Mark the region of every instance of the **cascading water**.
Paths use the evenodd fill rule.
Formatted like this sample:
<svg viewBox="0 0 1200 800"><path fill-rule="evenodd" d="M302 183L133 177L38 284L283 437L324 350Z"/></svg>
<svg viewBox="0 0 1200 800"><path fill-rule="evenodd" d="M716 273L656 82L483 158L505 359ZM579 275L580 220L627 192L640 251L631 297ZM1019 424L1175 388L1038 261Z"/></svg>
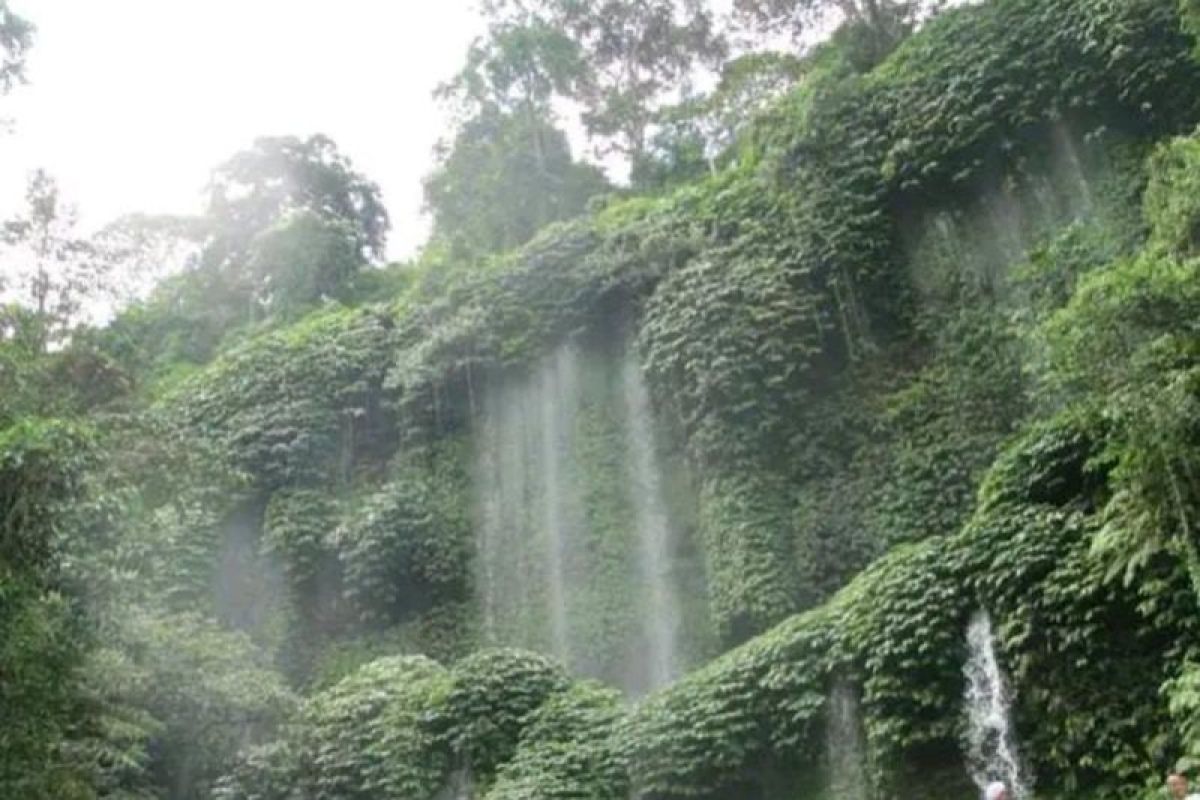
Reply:
<svg viewBox="0 0 1200 800"><path fill-rule="evenodd" d="M852 686L846 681L839 680L834 684L827 701L825 743L828 774L828 797L838 800L869 800L871 794L857 697Z"/></svg>
<svg viewBox="0 0 1200 800"><path fill-rule="evenodd" d="M629 486L635 512L638 544L638 565L643 584L645 613L643 617L647 647L647 670L641 682L648 690L664 686L678 676L678 639L681 617L671 558L672 533L661 481L661 470L657 460L649 395L635 351L628 349L622 364L622 378L629 454L628 458Z"/></svg>
<svg viewBox="0 0 1200 800"><path fill-rule="evenodd" d="M569 485L565 474L573 443L572 429L578 402L578 359L574 348L568 346L559 349L542 370L540 392L542 505L546 587L554 654L567 663L572 661L569 640L567 595L565 584L565 567L568 540L577 522L570 514L568 498Z"/></svg>
<svg viewBox="0 0 1200 800"><path fill-rule="evenodd" d="M1078 148L1076 134L1061 120L1054 124L1053 129L1054 150L1057 160L1062 163L1070 181L1077 187L1079 195L1079 212L1085 213L1091 210L1093 205L1093 194L1090 181Z"/></svg>
<svg viewBox="0 0 1200 800"><path fill-rule="evenodd" d="M476 484L479 488L478 559L477 581L480 591L486 637L494 644L508 644L545 650L569 664L571 660L565 571L570 531L579 525L571 497L568 465L571 445L570 424L578 402L577 357L573 348L565 347L546 360L528 380L503 382L489 390L480 425Z"/></svg>
<svg viewBox="0 0 1200 800"><path fill-rule="evenodd" d="M473 788L474 783L469 772L463 768L452 773L446 783L434 796L434 800L471 800L474 793Z"/></svg>
<svg viewBox="0 0 1200 800"><path fill-rule="evenodd" d="M1028 246L1027 237L1027 227L1020 202L1007 185L1002 185L985 194L981 200L991 231L991 237L1000 259L1000 263L1015 263L1024 258Z"/></svg>
<svg viewBox="0 0 1200 800"><path fill-rule="evenodd" d="M990 616L985 612L979 612L971 620L967 634L969 657L964 669L966 678L967 736L967 766L972 778L981 791L992 781L1002 781L1007 786L1011 800L1024 800L1030 796L1010 718L1007 688L997 660Z"/></svg>
<svg viewBox="0 0 1200 800"><path fill-rule="evenodd" d="M220 533L221 541L217 556L217 569L213 577L212 593L216 615L226 624L261 640L272 635L272 623L286 606L286 584L283 567L277 555L265 552L261 540L262 508L245 507L236 512L226 523Z"/></svg>
<svg viewBox="0 0 1200 800"><path fill-rule="evenodd" d="M566 343L528 374L501 376L487 383L476 429L477 583L486 639L490 644L526 647L554 655L576 671L609 680L636 695L666 684L681 672L680 642L683 618L673 554L673 533L655 441L651 405L636 354Z"/></svg>

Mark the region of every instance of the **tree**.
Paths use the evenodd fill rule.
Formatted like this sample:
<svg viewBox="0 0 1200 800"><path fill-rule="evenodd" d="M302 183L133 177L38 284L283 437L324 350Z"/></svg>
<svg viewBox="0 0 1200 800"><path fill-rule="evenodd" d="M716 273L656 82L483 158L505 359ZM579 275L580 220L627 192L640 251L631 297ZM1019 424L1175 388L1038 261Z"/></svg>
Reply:
<svg viewBox="0 0 1200 800"><path fill-rule="evenodd" d="M554 123L553 98L573 96L586 73L580 47L563 31L524 13L517 19L497 19L492 22L487 36L473 42L468 51L467 64L454 79L438 88L434 95L443 100L457 100L460 134L456 146L477 138L480 131L499 118L513 117L513 127L520 124L515 118L522 117L529 151L533 153L538 169L545 170L544 131ZM443 147L442 158L451 150Z"/></svg>
<svg viewBox="0 0 1200 800"><path fill-rule="evenodd" d="M459 99L466 117L475 115L487 107L494 107L506 112L522 112L543 115L549 112L550 102L555 96L570 97L576 93L578 85L586 76L585 65L579 44L560 28L526 14L517 19L498 19L493 21L486 37L474 41L468 50L467 63L454 79L438 88L436 95L442 99Z"/></svg>
<svg viewBox="0 0 1200 800"><path fill-rule="evenodd" d="M542 76L536 81L524 80L522 85L535 87L581 104L583 123L603 153L620 153L633 160L643 153L658 110L685 95L697 69L719 65L727 50L723 37L717 32L711 11L699 0L608 0L592 3L564 0L487 0L483 8L491 20L490 39L475 50L491 54L495 66L490 69L495 75ZM538 53L536 74L520 68L531 53ZM538 42L537 49L512 46L518 42Z"/></svg>
<svg viewBox="0 0 1200 800"><path fill-rule="evenodd" d="M123 300L145 297L160 280L196 266L200 245L205 235L203 221L194 216L155 215L136 213L122 216L107 224L91 238L92 244L101 258L110 264L115 289Z"/></svg>
<svg viewBox="0 0 1200 800"><path fill-rule="evenodd" d="M273 226L262 232L251 242L247 270L259 290L261 302L273 313L296 309L318 300L336 297L345 289L362 264L361 254L354 248L355 236L346 223L324 219L310 210L305 209L290 213Z"/></svg>
<svg viewBox="0 0 1200 800"><path fill-rule="evenodd" d="M100 652L116 665L100 689L108 692L107 703L127 716L152 720L156 733L145 754L147 776L157 785L159 796L190 800L208 797L207 789L233 760L239 749L265 733L290 714L296 702L280 674L271 668L269 657L244 634L223 629L213 621L197 614L170 614L134 609L126 611L114 626L115 647Z"/></svg>
<svg viewBox="0 0 1200 800"><path fill-rule="evenodd" d="M685 95L698 67L717 67L725 57L726 45L716 31L711 13L699 0L657 0L653 2L633 3L611 0L597 4L559 2L559 18L584 44L593 72L581 98L585 108L584 121L590 133L610 141L609 149L635 159L645 151L647 132L667 97Z"/></svg>
<svg viewBox="0 0 1200 800"><path fill-rule="evenodd" d="M660 113L656 129L645 152L632 164L632 184L640 188L658 188L697 178L707 172L715 172L717 159L733 145L738 133L773 101L797 83L809 68L804 59L785 53L765 51L743 55L723 65L718 85L706 95L685 101Z"/></svg>
<svg viewBox="0 0 1200 800"><path fill-rule="evenodd" d="M205 259L215 259L227 265L244 259L254 237L278 223L289 213L305 210L330 223L343 225L357 250L366 260L382 258L390 222L377 185L356 171L330 138L314 134L306 139L291 136L259 138L249 150L238 153L215 170L209 186L210 199L207 215L212 230Z"/></svg>
<svg viewBox="0 0 1200 800"><path fill-rule="evenodd" d="M444 151L439 168L425 180L426 207L434 215L434 237L450 244L455 251L468 257L509 249L523 244L548 223L583 213L588 199L609 189L600 170L574 161L565 135L542 117L518 111L509 112L490 106L462 125L452 145Z"/></svg>
<svg viewBox="0 0 1200 800"><path fill-rule="evenodd" d="M841 24L844 38L850 39L860 68L866 69L881 61L908 34L918 22L941 9L948 0L734 0L735 14L744 26L758 33L788 32L796 41L800 41L833 24Z"/></svg>
<svg viewBox="0 0 1200 800"><path fill-rule="evenodd" d="M110 265L100 257L94 245L76 234L75 210L62 201L56 181L43 170L37 170L31 175L26 192L26 211L4 223L0 233L0 244L4 244L6 268L0 279L0 290L31 311L24 318L24 324L35 326L22 334L37 352L44 352L50 345L62 343L78 323L99 306L113 290L108 281Z"/></svg>
<svg viewBox="0 0 1200 800"><path fill-rule="evenodd" d="M1155 552L1165 550L1176 553L1186 568L1196 595L1200 599L1200 547L1197 543L1197 521L1200 517L1200 425L1200 360L1197 356L1200 310L1200 262L1194 257L1200 249L1200 203L1196 198L1196 176L1200 169L1200 142L1188 137L1161 144L1151 159L1144 207L1151 234L1144 252L1083 276L1069 301L1046 320L1037 332L1047 356L1046 383L1063 397L1103 398L1106 438L1102 462L1109 468L1111 492L1104 509L1105 525L1093 548L1108 561L1113 575L1123 571L1128 580Z"/></svg>
<svg viewBox="0 0 1200 800"><path fill-rule="evenodd" d="M81 783L82 764L74 763L62 745L72 729L83 721L78 688L78 668L87 642L83 621L63 579L63 531L81 494L81 475L89 456L89 435L81 426L29 416L7 426L0 418L0 714L6 722L0 731L0 797L85 797Z"/></svg>
<svg viewBox="0 0 1200 800"><path fill-rule="evenodd" d="M329 137L316 135L303 139L294 136L261 138L216 168L210 181L208 209L200 219L148 218L128 220L111 234L137 260L164 254L189 268L159 285L144 317L147 332L158 328L158 322L170 323L178 336L170 337L193 359L205 360L228 329L279 310L338 293L340 286L372 261L383 257L390 222L377 185L357 171Z"/></svg>
<svg viewBox="0 0 1200 800"><path fill-rule="evenodd" d="M24 63L27 52L32 43L33 27L29 22L9 9L7 0L0 0L0 93L5 93L24 79Z"/></svg>
<svg viewBox="0 0 1200 800"><path fill-rule="evenodd" d="M579 45L561 29L523 12L515 18L494 18L486 37L474 41L468 51L467 64L453 80L437 89L436 97L458 102L459 125L453 143L438 145L439 168L425 180L426 207L435 216L435 236L453 245L460 254L470 255L510 248L528 240L541 225L581 212L588 197L608 188L599 170L574 164L565 135L555 126L554 98L574 96L587 73Z"/></svg>

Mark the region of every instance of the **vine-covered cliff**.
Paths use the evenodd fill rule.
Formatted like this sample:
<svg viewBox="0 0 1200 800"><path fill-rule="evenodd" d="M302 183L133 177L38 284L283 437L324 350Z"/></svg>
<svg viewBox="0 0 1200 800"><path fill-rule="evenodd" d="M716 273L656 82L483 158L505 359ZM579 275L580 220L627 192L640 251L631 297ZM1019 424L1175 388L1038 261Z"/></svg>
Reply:
<svg viewBox="0 0 1200 800"><path fill-rule="evenodd" d="M80 423L9 419L0 400L3 533L15 541L49 525L65 530L105 629L81 660L93 674L92 730L71 732L125 796L249 798L627 798L960 797L972 792L966 685L970 620L986 612L1011 703L1012 735L1037 798L1132 797L1155 786L1164 770L1200 757L1200 360L1200 75L1192 6L1172 0L991 0L942 12L866 73L853 66L836 38L810 55L805 78L744 133L719 170L659 194L605 199L516 249L469 262L438 256L410 281L248 328L193 365L148 368L143 351L161 344L162 311L132 310L99 335L98 349L140 377ZM34 607L6 591L0 632L52 644Z"/></svg>

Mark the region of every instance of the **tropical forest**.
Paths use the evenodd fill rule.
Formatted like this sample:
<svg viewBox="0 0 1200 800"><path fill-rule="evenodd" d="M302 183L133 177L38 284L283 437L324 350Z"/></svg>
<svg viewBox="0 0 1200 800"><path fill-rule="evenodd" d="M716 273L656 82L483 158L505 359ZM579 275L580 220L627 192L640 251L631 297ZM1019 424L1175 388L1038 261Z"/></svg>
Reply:
<svg viewBox="0 0 1200 800"><path fill-rule="evenodd" d="M196 213L135 212L85 227L52 170L31 170L0 225L0 797L4 800L1136 800L1183 796L1200 782L1200 0L483 0L469 3L477 26L427 101L447 115L420 187L427 229L412 253L397 258L387 237L406 226L349 149L321 130L265 131L211 165ZM22 122L18 98L39 91L40 2L0 1L0 163ZM394 4L413 27L437 4Z"/></svg>

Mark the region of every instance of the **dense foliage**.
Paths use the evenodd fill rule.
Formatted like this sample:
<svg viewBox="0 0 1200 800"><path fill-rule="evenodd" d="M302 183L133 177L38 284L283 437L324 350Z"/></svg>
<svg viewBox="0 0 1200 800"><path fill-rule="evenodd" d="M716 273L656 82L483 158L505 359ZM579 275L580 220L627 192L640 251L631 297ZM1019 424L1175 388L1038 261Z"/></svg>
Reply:
<svg viewBox="0 0 1200 800"><path fill-rule="evenodd" d="M61 568L65 507L77 496L89 446L88 432L55 420L28 418L0 431L0 603L0 707L8 723L0 737L0 785L31 796L74 795L85 790L86 770L73 762L63 748L82 708L74 672L82 657L84 629L79 609L66 592Z"/></svg>
<svg viewBox="0 0 1200 800"><path fill-rule="evenodd" d="M991 614L1020 741L1041 798L1134 797L1176 763L1200 762L1200 542L1200 273L1200 75L1189 0L992 0L944 11L915 31L918 3L743 3L744 11L805 26L831 4L852 17L836 36L785 67L790 89L744 99L757 113L717 155L697 144L706 168L663 172L655 196L594 198L607 187L594 169L574 162L549 110L552 96L584 98L595 132L645 156L656 106L694 62L722 52L702 3L489 3L492 26L448 94L467 100L470 116L427 188L436 234L417 264L376 269L389 221L375 189L325 137L264 139L217 170L192 265L100 332L58 325L51 348L26 308L0 317L0 795L35 798L431 798L459 792L494 800L826 796L833 692L852 698L876 795L950 798L971 791L962 766L964 629L978 610ZM628 565L634 527L618 358L636 357L651 393L680 553L705 584L685 609L691 660L723 651L667 687L631 702L540 654L499 647L476 606L482 573L476 457L489 391L532 376L565 341L595 360L577 417L579 543L602 568L566 587L587 620L575 631L597 674L616 674L636 635Z"/></svg>

